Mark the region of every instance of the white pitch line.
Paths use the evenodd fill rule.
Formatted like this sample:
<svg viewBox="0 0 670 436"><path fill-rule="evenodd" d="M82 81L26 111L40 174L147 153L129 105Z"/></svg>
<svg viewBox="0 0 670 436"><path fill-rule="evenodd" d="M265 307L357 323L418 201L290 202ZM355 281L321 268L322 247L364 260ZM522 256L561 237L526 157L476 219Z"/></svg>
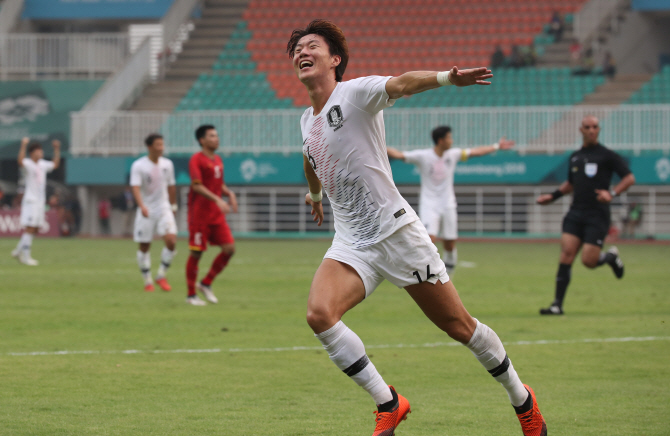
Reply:
<svg viewBox="0 0 670 436"><path fill-rule="evenodd" d="M268 352L315 351L323 350L321 346L295 346L291 347L263 348L195 349L155 350L111 350L103 351L89 350L55 351L13 352L5 353L6 356L47 356L70 355L127 354L186 354L209 353L235 353ZM575 339L571 340L547 340L503 342L505 346L522 345L537 345L570 344L637 342L660 341L669 341L670 337L658 336L642 337L604 338ZM390 349L413 348L431 348L457 346L462 346L457 342L434 342L436 343L412 344L391 344L367 345L365 349Z"/></svg>

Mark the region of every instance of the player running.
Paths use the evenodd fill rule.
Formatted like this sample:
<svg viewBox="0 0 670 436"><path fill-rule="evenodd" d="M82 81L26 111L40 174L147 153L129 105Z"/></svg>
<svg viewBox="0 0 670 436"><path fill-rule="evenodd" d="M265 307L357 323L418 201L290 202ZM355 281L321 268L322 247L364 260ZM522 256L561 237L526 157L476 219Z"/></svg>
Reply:
<svg viewBox="0 0 670 436"><path fill-rule="evenodd" d="M171 287L166 278L166 273L175 255L177 228L174 214L177 212L176 185L174 166L171 160L162 156L164 152L164 140L160 134L154 133L147 136L145 140L148 155L138 159L131 165L130 180L131 190L137 206L136 216L134 226L134 241L138 243L137 261L144 280L144 290L148 292L155 291L151 273L150 247L154 234L161 236L165 245L161 253L161 261L155 280L162 290L170 291Z"/></svg>
<svg viewBox="0 0 670 436"><path fill-rule="evenodd" d="M582 263L588 268L596 268L607 263L619 279L623 277L624 267L617 248L613 245L606 253L601 251L610 226L610 202L635 183L635 178L623 158L598 142L598 138L600 130L599 121L595 116L585 116L580 127L584 142L580 149L571 154L568 164L568 179L553 193L540 195L536 201L542 205L546 205L565 195L574 191L572 204L563 221L559 267L556 277L555 298L550 307L540 309L541 315L563 315L563 303L571 277L571 266L580 249L582 249ZM610 190L610 183L614 172L622 179L614 188Z"/></svg>
<svg viewBox="0 0 670 436"><path fill-rule="evenodd" d="M387 146L388 156L393 159L401 159L418 167L421 176L421 187L419 201L419 215L431 239L436 244L441 239L444 248L442 258L450 275L457 264L457 250L455 246L458 235L457 214L457 204L454 189L454 176L455 168L459 161L465 161L471 157L483 156L494 152L500 149L505 150L512 148L515 142L502 138L492 145L469 148L452 148L453 140L450 126L439 126L432 131L432 136L434 147L403 152Z"/></svg>
<svg viewBox="0 0 670 436"><path fill-rule="evenodd" d="M195 136L202 150L191 157L189 164L189 171L191 179L191 187L188 200L189 243L190 253L186 267L186 273L188 292L186 303L198 306L207 304L196 295L196 287L210 303L219 303L211 288L214 278L225 268L235 251L234 238L224 216L231 210L236 213L238 208L235 193L226 186L224 181L223 162L215 153L219 146L219 138L215 127L211 125L202 125L195 130ZM208 273L204 279L196 284L198 273L198 264L202 253L206 250L208 242L221 247L221 252L214 260ZM230 205L221 198L222 195L229 198Z"/></svg>
<svg viewBox="0 0 670 436"><path fill-rule="evenodd" d="M348 60L348 46L341 29L331 22L316 19L304 29L294 30L286 47L297 76L307 89L312 105L301 118L305 172L310 191L306 196L316 223L323 223L322 186L328 195L334 215L336 235L314 277L308 298L307 321L335 365L371 395L377 405L376 425L373 436L393 436L396 426L410 414L410 403L386 383L368 357L362 340L341 321L342 316L369 296L384 279L406 290L430 320L451 337L466 345L491 375L505 387L526 436L546 435L546 426L531 389L522 384L499 338L490 328L471 317L463 305L434 244L413 210L399 193L393 181L386 150L383 109L392 106L397 98L452 84L462 86L490 84L485 80L493 76L485 67L462 71L455 67L449 72L409 72L397 77L370 76L341 82Z"/></svg>
<svg viewBox="0 0 670 436"><path fill-rule="evenodd" d="M60 141L53 139L52 144L54 152L53 161L43 160L44 154L40 142L30 142L30 138L24 137L21 142L17 160L19 167L23 169L25 177L25 189L21 204L20 223L24 231L16 247L11 253L20 263L30 266L36 266L40 263L31 257L31 248L34 237L38 234L39 228L45 225L46 181L46 175L60 166Z"/></svg>

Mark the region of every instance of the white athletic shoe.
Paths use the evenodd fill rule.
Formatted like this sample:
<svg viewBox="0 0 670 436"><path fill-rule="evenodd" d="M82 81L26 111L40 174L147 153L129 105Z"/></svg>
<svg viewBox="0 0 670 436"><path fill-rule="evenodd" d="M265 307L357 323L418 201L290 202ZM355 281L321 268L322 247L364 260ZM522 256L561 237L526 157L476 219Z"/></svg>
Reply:
<svg viewBox="0 0 670 436"><path fill-rule="evenodd" d="M186 298L186 303L189 304L196 306L206 306L207 304L206 302L202 300L196 295L196 296Z"/></svg>
<svg viewBox="0 0 670 436"><path fill-rule="evenodd" d="M210 286L205 285L198 281L197 285L197 289L204 295L206 300L214 304L218 303L218 299L217 298L213 293Z"/></svg>
<svg viewBox="0 0 670 436"><path fill-rule="evenodd" d="M39 265L39 262L31 257L29 254L24 254L23 252L18 255L19 262L25 265L31 266L35 266Z"/></svg>

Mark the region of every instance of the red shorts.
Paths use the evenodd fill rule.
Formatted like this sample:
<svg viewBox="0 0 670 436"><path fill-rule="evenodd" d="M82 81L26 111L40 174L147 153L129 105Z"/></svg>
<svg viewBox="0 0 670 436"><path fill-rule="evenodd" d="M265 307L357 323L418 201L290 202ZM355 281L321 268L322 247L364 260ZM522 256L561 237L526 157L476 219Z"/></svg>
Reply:
<svg viewBox="0 0 670 436"><path fill-rule="evenodd" d="M234 239L231 231L227 223L223 222L224 223L209 225L211 224L195 224L189 225L189 249L193 251L205 251L207 247L207 243L218 246L234 243Z"/></svg>

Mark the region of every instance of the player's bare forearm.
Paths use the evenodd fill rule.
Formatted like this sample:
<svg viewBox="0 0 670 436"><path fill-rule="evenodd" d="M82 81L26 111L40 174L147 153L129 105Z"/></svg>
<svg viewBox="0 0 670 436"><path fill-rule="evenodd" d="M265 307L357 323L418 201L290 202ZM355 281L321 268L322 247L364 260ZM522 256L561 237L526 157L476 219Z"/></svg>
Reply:
<svg viewBox="0 0 670 436"><path fill-rule="evenodd" d="M634 184L635 184L635 179L634 175L631 173L622 178L621 180L613 189L617 195L619 195L624 192Z"/></svg>
<svg viewBox="0 0 670 436"><path fill-rule="evenodd" d="M52 143L53 148L54 152L53 160L52 161L54 165L54 170L58 168L60 164L61 160L61 156L60 149L61 144L59 140L53 140Z"/></svg>
<svg viewBox="0 0 670 436"><path fill-rule="evenodd" d="M440 87L440 85L437 80L437 76L438 72L432 71L412 71L390 79L386 82L386 89L387 93L391 99L396 99L404 96L408 96L412 95Z"/></svg>
<svg viewBox="0 0 670 436"><path fill-rule="evenodd" d="M566 181L560 185L558 189L564 196L573 192L573 185L568 181Z"/></svg>
<svg viewBox="0 0 670 436"><path fill-rule="evenodd" d="M19 151L19 153L17 159L19 167L23 167L23 160L26 156L26 154L27 146L29 142L29 138L25 137L21 140Z"/></svg>
<svg viewBox="0 0 670 436"><path fill-rule="evenodd" d="M131 186L131 190L134 200L138 207L143 208L145 207L141 194L139 186Z"/></svg>
<svg viewBox="0 0 670 436"><path fill-rule="evenodd" d="M404 160L405 156L404 153L398 150L391 147L387 147L387 153L389 158L391 159L395 159Z"/></svg>
<svg viewBox="0 0 670 436"><path fill-rule="evenodd" d="M168 186L167 190L168 192L168 196L170 204L176 204L177 202L177 194L176 185L170 185L172 186Z"/></svg>
<svg viewBox="0 0 670 436"><path fill-rule="evenodd" d="M322 185L319 179L307 157L303 155L304 161L304 169L310 192L315 193L320 193L322 190Z"/></svg>
<svg viewBox="0 0 670 436"><path fill-rule="evenodd" d="M502 137L497 144L476 147L469 150L469 157L475 157L487 155L495 152L499 150L508 150L514 147L515 142L510 140L505 139L505 137Z"/></svg>
<svg viewBox="0 0 670 436"><path fill-rule="evenodd" d="M222 187L222 194L227 197L228 197L229 201L230 204L234 212L238 212L238 205L236 197L236 194L224 183Z"/></svg>
<svg viewBox="0 0 670 436"><path fill-rule="evenodd" d="M200 183L192 183L191 187L195 193L201 195L210 200L214 202L216 202L221 199L220 198L207 188L203 185Z"/></svg>
<svg viewBox="0 0 670 436"><path fill-rule="evenodd" d="M548 194L541 194L536 200L537 203L541 205L546 205L551 203L555 201L559 197L573 192L573 185L568 181L566 181L562 184L561 184L557 190L560 194L555 197L554 193Z"/></svg>

